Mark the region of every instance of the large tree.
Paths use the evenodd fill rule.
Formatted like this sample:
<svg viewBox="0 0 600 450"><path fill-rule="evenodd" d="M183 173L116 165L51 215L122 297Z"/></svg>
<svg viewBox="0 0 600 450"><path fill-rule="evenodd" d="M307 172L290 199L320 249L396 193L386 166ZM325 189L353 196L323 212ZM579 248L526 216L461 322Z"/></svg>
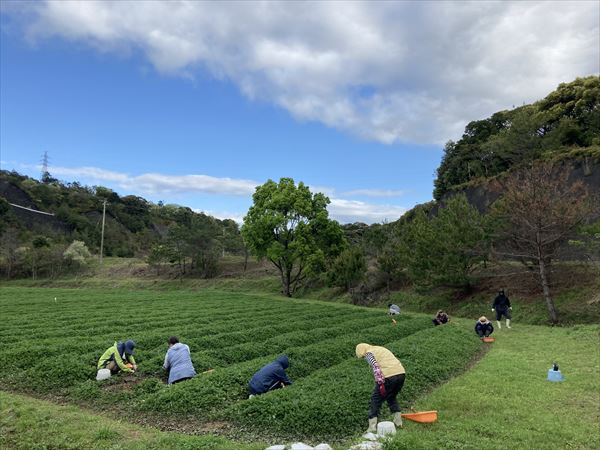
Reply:
<svg viewBox="0 0 600 450"><path fill-rule="evenodd" d="M390 273L392 268L396 264L395 277L405 272L413 283L422 288L429 288L440 286L466 287L470 284L472 271L487 257L487 242L484 219L478 211L467 202L465 195L455 195L439 208L436 216L429 217L426 208L417 208L411 215L410 219L398 221L387 247L390 254L388 258L386 271Z"/></svg>
<svg viewBox="0 0 600 450"><path fill-rule="evenodd" d="M336 256L346 247L342 230L337 222L329 219L326 207L330 200L321 193L312 194L307 186L301 182L296 186L292 178L283 178L277 183L271 180L258 187L253 195L253 204L244 219L244 224L241 231L247 246L260 258L266 258L276 266L280 273L283 293L290 298L309 274L324 270L326 260Z"/></svg>
<svg viewBox="0 0 600 450"><path fill-rule="evenodd" d="M521 261L537 273L547 307L550 320L553 324L558 322L558 315L551 293L550 273L552 264L559 256L559 251L591 212L594 204L587 190L581 181L569 182L569 172L549 163L538 163L510 176L505 183L505 192L502 198L495 204L493 213L496 218L497 228L495 240L495 252L502 256Z"/></svg>

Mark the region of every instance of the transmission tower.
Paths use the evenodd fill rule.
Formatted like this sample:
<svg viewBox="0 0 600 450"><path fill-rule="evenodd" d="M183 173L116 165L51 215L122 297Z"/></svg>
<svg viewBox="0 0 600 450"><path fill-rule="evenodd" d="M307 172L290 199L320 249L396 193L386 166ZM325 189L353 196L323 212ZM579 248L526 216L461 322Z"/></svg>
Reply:
<svg viewBox="0 0 600 450"><path fill-rule="evenodd" d="M44 181L50 177L50 175L48 169L49 160L48 153L49 152L45 151L42 157L42 162L41 160L42 168L41 180Z"/></svg>
<svg viewBox="0 0 600 450"><path fill-rule="evenodd" d="M50 172L48 172L48 163L50 162L50 158L48 156L48 152L44 152L44 154L42 157L42 182L47 183L51 181Z"/></svg>

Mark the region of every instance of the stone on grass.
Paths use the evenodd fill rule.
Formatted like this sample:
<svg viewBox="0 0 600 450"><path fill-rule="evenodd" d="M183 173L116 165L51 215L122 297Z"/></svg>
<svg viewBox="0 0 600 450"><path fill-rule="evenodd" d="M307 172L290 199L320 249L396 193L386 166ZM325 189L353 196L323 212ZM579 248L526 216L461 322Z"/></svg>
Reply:
<svg viewBox="0 0 600 450"><path fill-rule="evenodd" d="M315 449L313 450L333 450L333 449L329 444L325 443L322 443L313 448Z"/></svg>
<svg viewBox="0 0 600 450"><path fill-rule="evenodd" d="M378 439L378 435L375 434L371 432L370 432L363 434L362 438L371 441L375 441Z"/></svg>
<svg viewBox="0 0 600 450"><path fill-rule="evenodd" d="M267 450L285 450L285 445L273 445L267 448L265 449Z"/></svg>
<svg viewBox="0 0 600 450"><path fill-rule="evenodd" d="M301 442L297 442L299 443L293 443L290 448L292 449L290 450L314 450L313 447L308 445Z"/></svg>

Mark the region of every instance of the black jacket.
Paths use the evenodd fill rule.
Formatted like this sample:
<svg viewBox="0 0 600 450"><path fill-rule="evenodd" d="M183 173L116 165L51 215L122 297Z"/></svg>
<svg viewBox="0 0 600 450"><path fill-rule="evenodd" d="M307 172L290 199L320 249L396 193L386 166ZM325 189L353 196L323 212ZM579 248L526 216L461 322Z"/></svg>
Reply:
<svg viewBox="0 0 600 450"><path fill-rule="evenodd" d="M511 307L510 301L508 297L507 296L503 294L499 294L495 299L493 303L492 308L496 309L499 311L505 311Z"/></svg>

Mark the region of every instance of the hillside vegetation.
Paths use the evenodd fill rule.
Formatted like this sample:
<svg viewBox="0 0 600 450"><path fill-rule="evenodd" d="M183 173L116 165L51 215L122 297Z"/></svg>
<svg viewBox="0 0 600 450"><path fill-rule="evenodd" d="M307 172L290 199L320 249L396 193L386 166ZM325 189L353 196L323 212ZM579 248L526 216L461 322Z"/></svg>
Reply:
<svg viewBox="0 0 600 450"><path fill-rule="evenodd" d="M318 290L337 290L335 297L346 297L358 305L379 305L394 297L393 292L409 290L434 298L439 290L452 290L450 297L466 302L496 275L498 282L490 291L503 288L512 292L527 291L528 298L542 298L550 323L571 322L574 315L561 316L554 297L563 291L564 272L571 273L571 287L596 287L587 274L597 272L596 265L600 259L600 79L588 76L562 85L539 102L494 114L491 118L469 123L461 140L448 144L436 181L435 201L417 206L393 223L340 225L327 214L328 197L286 177L257 187L242 232L233 220L222 221L184 207L151 203L138 196L122 196L102 186L89 187L58 181L46 172L40 182L13 172L0 173L0 269L7 279L24 278L61 280L94 276L95 257L99 252L102 211L105 200L108 209L103 256L136 256L149 264L131 271L131 279L164 281L209 279L221 276L237 277L239 282L227 281L239 287L249 283L297 297ZM228 257L243 257L243 271L228 271ZM280 287L276 288L271 278L257 283L255 275L264 270L264 275L279 273ZM22 207L48 212L55 216L37 214ZM472 311L465 303L454 310ZM575 320L585 320L585 312Z"/></svg>
<svg viewBox="0 0 600 450"><path fill-rule="evenodd" d="M560 84L557 89L549 94L543 99L530 105L526 105L507 111L500 111L485 119L471 122L467 125L462 138L455 142L450 140L445 147L445 153L437 173L435 183L434 198L439 201L449 190L472 180L491 177L503 173L515 166L520 166L542 158L557 157L571 152L575 149L600 145L600 78L595 75L584 78L579 78L572 82Z"/></svg>

